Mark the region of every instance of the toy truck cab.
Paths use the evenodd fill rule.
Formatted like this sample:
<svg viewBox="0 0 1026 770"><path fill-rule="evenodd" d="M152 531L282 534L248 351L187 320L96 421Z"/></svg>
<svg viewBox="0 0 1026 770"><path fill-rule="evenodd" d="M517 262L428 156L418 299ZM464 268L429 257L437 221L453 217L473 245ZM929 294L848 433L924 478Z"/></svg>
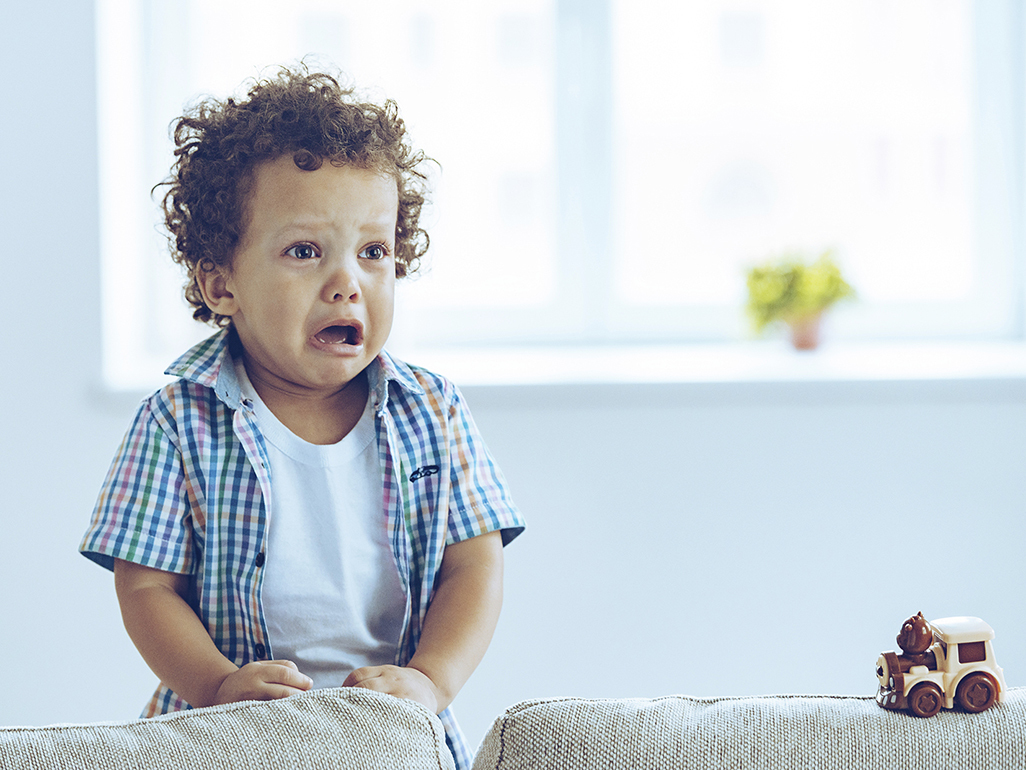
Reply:
<svg viewBox="0 0 1026 770"><path fill-rule="evenodd" d="M1003 700L1006 687L1002 669L996 665L992 647L993 629L978 617L954 617L929 622L933 632L933 642L926 653L919 655L907 655L890 652L882 653L877 662L878 690L875 701L886 709L907 709L917 717L934 716L942 707L952 709L956 704L964 710L975 713L984 711L995 703Z"/></svg>

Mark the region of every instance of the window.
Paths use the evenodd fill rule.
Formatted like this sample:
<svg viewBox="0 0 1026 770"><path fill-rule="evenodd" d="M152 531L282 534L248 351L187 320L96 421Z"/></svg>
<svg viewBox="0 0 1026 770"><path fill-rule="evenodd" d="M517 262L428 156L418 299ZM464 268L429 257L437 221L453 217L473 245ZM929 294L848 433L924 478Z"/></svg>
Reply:
<svg viewBox="0 0 1026 770"><path fill-rule="evenodd" d="M985 642L965 642L958 645L959 655L959 663L965 664L985 661L987 658L986 646Z"/></svg>
<svg viewBox="0 0 1026 770"><path fill-rule="evenodd" d="M441 163L426 221L433 240L424 275L402 286L393 345L402 351L420 346L730 340L745 337L744 268L792 249L813 253L832 247L861 300L833 315L832 337L853 338L1007 338L1021 333L1023 117L1022 21L1013 5L954 0L786 0L710 0L700 3L642 0L385 0L374 3L242 0L98 1L107 378L121 387L142 383L208 330L193 323L180 295L181 274L168 258L150 188L165 176L171 162L168 123L201 94L228 95L245 79L304 57L341 69L373 97L396 99L418 146Z"/></svg>
<svg viewBox="0 0 1026 770"><path fill-rule="evenodd" d="M736 333L744 287L739 278L746 264L791 250L814 252L832 247L863 298L856 311L846 315L847 332L870 336L1006 334L1012 331L1018 299L1011 284L1014 195L1022 138L1001 136L1014 127L1018 77L1012 79L1011 29L966 2L889 2L792 0L774 3L668 3L655 0L613 0L615 164L613 211L617 300L637 310L643 327L657 323L681 335ZM729 316L713 326L723 308Z"/></svg>

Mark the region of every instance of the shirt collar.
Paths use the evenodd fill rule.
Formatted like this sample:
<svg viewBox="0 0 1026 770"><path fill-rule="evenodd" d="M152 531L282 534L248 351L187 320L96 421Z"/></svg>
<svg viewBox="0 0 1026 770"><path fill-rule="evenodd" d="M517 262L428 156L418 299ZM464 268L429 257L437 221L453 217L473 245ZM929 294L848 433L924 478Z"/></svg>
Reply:
<svg viewBox="0 0 1026 770"><path fill-rule="evenodd" d="M213 389L220 399L229 407L236 410L242 406L241 387L232 364L231 351L234 336L229 326L194 346L165 370L166 374ZM392 382L414 394L421 395L425 393L410 366L383 351L367 368L368 381L374 400L375 409L380 414L386 407L388 396L388 384Z"/></svg>
<svg viewBox="0 0 1026 770"><path fill-rule="evenodd" d="M426 392L409 365L393 357L383 350L367 369L368 381L374 402L376 412L382 414L387 406L388 392L388 383L392 382L415 395L424 395Z"/></svg>

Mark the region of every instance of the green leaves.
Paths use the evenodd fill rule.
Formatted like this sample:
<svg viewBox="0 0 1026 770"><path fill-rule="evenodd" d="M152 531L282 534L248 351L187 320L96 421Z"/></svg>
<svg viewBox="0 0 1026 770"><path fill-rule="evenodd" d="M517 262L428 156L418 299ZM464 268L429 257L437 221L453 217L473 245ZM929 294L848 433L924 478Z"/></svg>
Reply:
<svg viewBox="0 0 1026 770"><path fill-rule="evenodd" d="M855 297L854 289L843 279L839 268L832 258L832 254L828 249L812 264L805 263L799 255L787 255L780 260L751 268L747 276L748 295L747 311L757 332L761 332L768 325L779 320L787 322L817 315L838 300Z"/></svg>

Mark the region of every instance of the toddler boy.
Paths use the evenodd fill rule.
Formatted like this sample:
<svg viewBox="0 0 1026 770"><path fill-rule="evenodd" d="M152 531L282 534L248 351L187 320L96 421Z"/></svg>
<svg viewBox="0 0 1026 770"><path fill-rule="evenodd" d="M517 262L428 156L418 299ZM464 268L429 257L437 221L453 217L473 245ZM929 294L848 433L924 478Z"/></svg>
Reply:
<svg viewBox="0 0 1026 770"><path fill-rule="evenodd" d="M204 102L175 124L176 160L164 199L165 221L174 241L174 256L189 272L185 294L197 318L221 328L166 370L178 379L143 401L112 464L80 550L112 571L127 632L161 682L144 715L248 699L277 699L315 687L358 686L416 700L440 714L458 767L469 767L472 756L447 707L482 658L497 623L502 591L502 549L525 525L456 388L444 378L394 359L383 350L392 323L395 280L415 270L429 243L418 221L424 199L423 155L412 150L395 106L362 102L328 75L283 70L277 77L254 84L244 101Z"/></svg>

